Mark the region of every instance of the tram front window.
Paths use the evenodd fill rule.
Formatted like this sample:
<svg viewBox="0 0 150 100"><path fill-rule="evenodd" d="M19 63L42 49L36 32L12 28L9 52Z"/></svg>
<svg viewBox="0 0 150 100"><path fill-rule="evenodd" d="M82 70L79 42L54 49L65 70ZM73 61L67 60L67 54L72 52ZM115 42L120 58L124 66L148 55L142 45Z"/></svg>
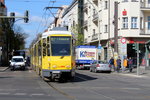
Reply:
<svg viewBox="0 0 150 100"><path fill-rule="evenodd" d="M51 44L52 56L68 56L71 54L70 51L71 46L70 48L71 44L71 37L60 37L54 36L52 37L51 38Z"/></svg>

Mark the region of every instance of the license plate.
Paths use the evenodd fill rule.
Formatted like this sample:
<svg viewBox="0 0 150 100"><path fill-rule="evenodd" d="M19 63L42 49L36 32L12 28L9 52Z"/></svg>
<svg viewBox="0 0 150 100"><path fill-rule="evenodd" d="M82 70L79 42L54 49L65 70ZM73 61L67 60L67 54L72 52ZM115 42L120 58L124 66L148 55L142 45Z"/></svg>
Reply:
<svg viewBox="0 0 150 100"><path fill-rule="evenodd" d="M60 73L60 71L54 71L51 73Z"/></svg>

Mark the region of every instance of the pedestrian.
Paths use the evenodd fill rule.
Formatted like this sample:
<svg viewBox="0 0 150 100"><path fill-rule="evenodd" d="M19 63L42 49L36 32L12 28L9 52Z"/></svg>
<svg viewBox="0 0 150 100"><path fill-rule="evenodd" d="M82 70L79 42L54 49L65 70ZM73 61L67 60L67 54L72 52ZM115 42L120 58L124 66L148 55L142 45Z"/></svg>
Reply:
<svg viewBox="0 0 150 100"><path fill-rule="evenodd" d="M128 65L128 61L126 57L125 57L123 61L124 72L126 70Z"/></svg>
<svg viewBox="0 0 150 100"><path fill-rule="evenodd" d="M129 56L128 62L129 68L129 72L132 72L133 63L133 59L130 57Z"/></svg>
<svg viewBox="0 0 150 100"><path fill-rule="evenodd" d="M114 60L114 58L112 56L111 59L109 61L110 66L112 71L115 71Z"/></svg>
<svg viewBox="0 0 150 100"><path fill-rule="evenodd" d="M119 73L121 66L121 60L119 56L117 60L116 59L117 67L117 72Z"/></svg>

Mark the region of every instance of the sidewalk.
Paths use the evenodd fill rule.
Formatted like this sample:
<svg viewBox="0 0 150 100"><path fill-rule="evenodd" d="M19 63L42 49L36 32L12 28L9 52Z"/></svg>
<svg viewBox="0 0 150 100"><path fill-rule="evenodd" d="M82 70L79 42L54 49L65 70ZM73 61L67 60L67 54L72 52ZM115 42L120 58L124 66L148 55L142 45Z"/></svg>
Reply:
<svg viewBox="0 0 150 100"><path fill-rule="evenodd" d="M9 67L5 66L0 66L0 72L2 72L6 71Z"/></svg>
<svg viewBox="0 0 150 100"><path fill-rule="evenodd" d="M144 78L143 77L147 78L145 77L150 78L150 70L145 69L144 67L140 67L139 69L139 73L137 73L137 68L134 68L132 72L129 72L129 70L123 71L118 72L120 73L114 72L111 73L116 74L117 74L125 76L134 77Z"/></svg>

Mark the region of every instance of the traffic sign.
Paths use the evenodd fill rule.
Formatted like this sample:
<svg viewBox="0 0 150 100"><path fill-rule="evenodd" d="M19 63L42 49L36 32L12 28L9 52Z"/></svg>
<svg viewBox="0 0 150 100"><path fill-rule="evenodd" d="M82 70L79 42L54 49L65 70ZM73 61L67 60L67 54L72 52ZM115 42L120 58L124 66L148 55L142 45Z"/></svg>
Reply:
<svg viewBox="0 0 150 100"><path fill-rule="evenodd" d="M126 43L126 39L125 38L121 38L121 43L124 44Z"/></svg>

